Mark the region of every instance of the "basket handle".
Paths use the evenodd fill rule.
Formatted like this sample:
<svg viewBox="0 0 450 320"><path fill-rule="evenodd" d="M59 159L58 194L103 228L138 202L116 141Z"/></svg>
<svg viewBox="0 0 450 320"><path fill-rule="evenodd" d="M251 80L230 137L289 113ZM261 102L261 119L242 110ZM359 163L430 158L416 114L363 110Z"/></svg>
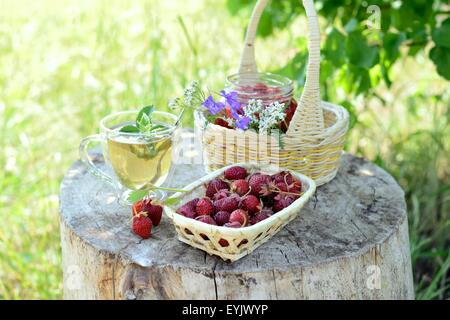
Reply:
<svg viewBox="0 0 450 320"><path fill-rule="evenodd" d="M287 135L297 135L313 137L322 134L324 130L324 122L323 111L321 106L319 80L320 68L320 33L317 15L314 5L313 0L302 0L308 20L309 32L309 38L308 45L309 55L304 89L300 99L298 107L290 123L287 133ZM256 30L263 12L269 0L258 0L252 14L245 38L245 43L240 62L239 73L243 74L254 73L258 73L255 57L254 42L256 34Z"/></svg>

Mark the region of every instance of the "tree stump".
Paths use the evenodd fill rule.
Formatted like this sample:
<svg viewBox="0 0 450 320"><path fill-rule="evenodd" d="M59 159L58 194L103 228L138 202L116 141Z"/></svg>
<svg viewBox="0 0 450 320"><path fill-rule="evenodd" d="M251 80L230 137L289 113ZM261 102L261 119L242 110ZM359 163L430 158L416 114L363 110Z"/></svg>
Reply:
<svg viewBox="0 0 450 320"><path fill-rule="evenodd" d="M409 246L407 217L403 191L388 173L366 160L349 155L344 155L337 177L326 185L319 187L315 195L304 208L298 217L271 239L249 255L233 263L228 263L178 241L174 228L167 217L163 217L161 225L155 228L151 239L143 240L131 232L131 210L119 205L114 191L89 173L79 161L70 168L62 183L60 198L60 218L64 281L64 298L69 299L414 299L414 294ZM174 165L168 186L181 187L205 174L201 165Z"/></svg>

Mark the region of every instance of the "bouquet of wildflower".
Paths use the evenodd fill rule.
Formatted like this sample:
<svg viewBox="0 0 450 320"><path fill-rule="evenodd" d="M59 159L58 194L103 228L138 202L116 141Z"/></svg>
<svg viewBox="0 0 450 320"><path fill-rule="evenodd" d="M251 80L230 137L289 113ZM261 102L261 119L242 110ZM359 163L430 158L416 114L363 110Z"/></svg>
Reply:
<svg viewBox="0 0 450 320"><path fill-rule="evenodd" d="M261 99L250 99L245 105L238 101L238 92L222 90L219 92L210 92L207 94L202 90L198 81L192 81L184 91L184 95L171 100L168 106L172 109L182 108L182 114L186 108L199 109L204 112L205 117L208 122L230 129L251 130L258 132L270 133L275 130L286 132L288 126L296 107L296 103L288 106L275 100L266 106Z"/></svg>

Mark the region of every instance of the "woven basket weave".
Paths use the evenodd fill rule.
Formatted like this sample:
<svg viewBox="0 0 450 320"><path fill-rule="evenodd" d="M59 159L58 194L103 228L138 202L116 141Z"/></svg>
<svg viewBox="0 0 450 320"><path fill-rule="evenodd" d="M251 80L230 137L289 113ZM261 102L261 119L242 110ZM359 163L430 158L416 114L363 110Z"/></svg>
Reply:
<svg viewBox="0 0 450 320"><path fill-rule="evenodd" d="M237 164L246 168L249 173L260 172L268 174L274 174L282 170L290 171L291 174L302 182L302 195L288 207L274 214L268 218L254 225L241 228L235 228L216 226L210 225L193 219L187 218L177 213L175 208L195 198L203 198L206 190L205 184L224 173L229 166L218 170L211 173L184 188L187 192L174 194L172 197L181 199L176 206L168 205L164 205L164 212L172 220L178 234L179 240L194 247L205 251L211 255L216 255L225 260L235 261L250 253L278 232L283 227L297 216L301 209L304 205L314 193L316 188L314 181L304 175L274 166L262 166L254 164ZM228 246L224 247L219 242L222 238L228 242Z"/></svg>
<svg viewBox="0 0 450 320"><path fill-rule="evenodd" d="M228 129L211 123L207 123L203 113L198 110L195 114L196 129L200 129L202 140L205 166L209 172L230 164L240 162L255 162L275 165L297 171L314 179L317 185L322 185L335 177L339 165L349 121L349 116L345 108L320 100L319 85L320 57L320 35L317 15L312 0L302 0L307 15L309 28L309 56L304 89L300 99L299 104L286 133L280 136L233 129ZM255 61L254 41L257 27L262 13L269 0L259 0L254 9L247 32L239 72L242 77L248 76L248 81L252 81L258 73Z"/></svg>

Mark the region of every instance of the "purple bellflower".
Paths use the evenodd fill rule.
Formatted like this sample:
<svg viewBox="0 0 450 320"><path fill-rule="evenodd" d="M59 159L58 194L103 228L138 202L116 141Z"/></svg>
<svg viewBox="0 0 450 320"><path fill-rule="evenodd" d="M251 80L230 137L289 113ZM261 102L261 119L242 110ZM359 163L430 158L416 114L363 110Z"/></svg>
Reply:
<svg viewBox="0 0 450 320"><path fill-rule="evenodd" d="M242 109L242 107L238 100L238 94L236 91L232 91L228 93L221 89L220 94L223 98L224 97L227 103L230 107L231 114L234 119L237 120L239 119L239 113Z"/></svg>
<svg viewBox="0 0 450 320"><path fill-rule="evenodd" d="M210 114L215 115L224 109L225 107L224 103L220 102L215 102L213 97L210 94L207 99L202 103L203 106L209 110Z"/></svg>
<svg viewBox="0 0 450 320"><path fill-rule="evenodd" d="M240 117L240 118L236 120L236 127L242 130L247 130L250 122L251 122L252 119L249 117L243 116L245 117Z"/></svg>

